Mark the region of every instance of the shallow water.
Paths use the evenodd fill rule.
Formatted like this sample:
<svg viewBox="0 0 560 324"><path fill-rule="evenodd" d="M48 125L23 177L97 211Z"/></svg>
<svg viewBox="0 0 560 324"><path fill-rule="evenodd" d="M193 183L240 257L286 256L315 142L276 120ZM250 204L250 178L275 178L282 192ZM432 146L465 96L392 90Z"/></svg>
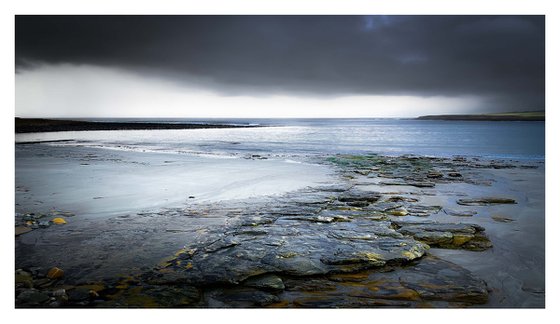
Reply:
<svg viewBox="0 0 560 324"><path fill-rule="evenodd" d="M166 153L144 153L109 150L87 147L54 147L38 144L17 146L16 151L16 211L27 212L53 207L71 210L79 213L103 215L169 207L179 207L187 203L196 203L246 198L261 196L276 195L329 181L330 170L326 167L302 162L291 163L281 159L225 159Z"/></svg>
<svg viewBox="0 0 560 324"><path fill-rule="evenodd" d="M125 131L98 131L16 134L16 141L74 140L76 142L60 143L55 145L84 145L124 150L157 151L226 156L261 153L266 154L295 155L346 153L376 153L392 155L412 154L447 157L457 155L477 156L485 158L528 159L544 159L545 151L545 129L544 122L496 122L474 121L438 121L383 119L359 119L253 120L210 120L206 122L236 124L258 124L271 127L256 128L224 129ZM201 119L194 122L205 122Z"/></svg>

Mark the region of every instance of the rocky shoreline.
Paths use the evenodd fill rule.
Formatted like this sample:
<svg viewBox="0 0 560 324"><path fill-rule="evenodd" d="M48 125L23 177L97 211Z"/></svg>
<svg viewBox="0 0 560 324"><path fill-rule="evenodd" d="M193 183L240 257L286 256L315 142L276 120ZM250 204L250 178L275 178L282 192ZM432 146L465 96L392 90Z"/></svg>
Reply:
<svg viewBox="0 0 560 324"><path fill-rule="evenodd" d="M496 204L517 204L513 197L465 197L458 192L453 206L428 204L424 200L438 195L437 187L444 184L467 184L475 186L489 186L493 181L480 176L478 170L537 168L530 164L515 164L502 161L483 161L473 158L456 157L452 159L411 156L392 157L376 155L335 155L318 160L335 168L339 183L295 191L279 197L271 197L257 203L251 200L233 201L221 204L191 204L184 208L165 210L166 216L179 218L220 217L227 219L226 226L200 228L191 242L150 269L118 278L108 278L102 281L84 282L69 274L52 276L53 270L43 265L27 266L16 270L16 307L301 307L308 308L329 307L458 307L481 306L487 302L491 291L486 282L462 267L432 255L429 248L457 249L484 251L492 248L492 243L482 226L465 220L487 207ZM56 224L53 217L63 218L71 214L59 211L36 219L34 215L16 214L16 224L21 230ZM458 220L453 222L443 222L432 219L437 214L445 214Z"/></svg>
<svg viewBox="0 0 560 324"><path fill-rule="evenodd" d="M95 122L75 120L42 119L32 118L19 118L15 117L15 133L53 132L68 131L81 131L104 130L151 130L174 129L198 129L221 128L239 128L258 127L260 126L248 125L214 124L172 123L140 122Z"/></svg>
<svg viewBox="0 0 560 324"><path fill-rule="evenodd" d="M472 114L464 115L466 114L448 115L431 115L421 116L415 119L422 120L436 120L459 121L545 121L545 111L537 111L535 112L526 112L494 114Z"/></svg>

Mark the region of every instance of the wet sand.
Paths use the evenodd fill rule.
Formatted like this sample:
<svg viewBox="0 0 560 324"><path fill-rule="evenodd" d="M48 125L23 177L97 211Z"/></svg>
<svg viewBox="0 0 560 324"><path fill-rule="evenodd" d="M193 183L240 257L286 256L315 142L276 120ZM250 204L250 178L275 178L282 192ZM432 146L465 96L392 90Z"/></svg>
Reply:
<svg viewBox="0 0 560 324"><path fill-rule="evenodd" d="M197 236L196 231L224 225L229 221L224 216L180 217L168 210L203 203L217 204L221 201L242 200L257 201L262 197L271 197L310 186L330 182L329 168L322 166L268 159L216 158L174 154L144 153L77 147L61 147L38 144L16 146L16 213L48 214L52 211L70 213L77 216L66 217L67 225L37 229L16 238L16 264L18 268L33 266L51 267L56 266L66 269L68 278L84 281L124 275L158 263L166 256L172 254Z"/></svg>

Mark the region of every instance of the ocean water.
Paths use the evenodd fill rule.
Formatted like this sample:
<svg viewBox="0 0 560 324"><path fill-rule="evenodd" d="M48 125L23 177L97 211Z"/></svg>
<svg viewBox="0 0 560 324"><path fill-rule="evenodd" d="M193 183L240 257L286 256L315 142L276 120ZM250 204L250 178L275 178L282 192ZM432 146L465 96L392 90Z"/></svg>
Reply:
<svg viewBox="0 0 560 324"><path fill-rule="evenodd" d="M439 121L412 120L402 119L208 119L120 119L117 121L152 121L174 123L214 123L244 125L258 125L267 127L228 129L163 130L65 132L16 134L16 142L69 140L50 144L56 145L86 146L122 150L168 152L205 155L220 157L234 157L246 154L261 154L285 156L314 155L345 153L353 154L372 153L391 155L409 154L448 157L457 155L520 160L542 160L545 156L545 122Z"/></svg>

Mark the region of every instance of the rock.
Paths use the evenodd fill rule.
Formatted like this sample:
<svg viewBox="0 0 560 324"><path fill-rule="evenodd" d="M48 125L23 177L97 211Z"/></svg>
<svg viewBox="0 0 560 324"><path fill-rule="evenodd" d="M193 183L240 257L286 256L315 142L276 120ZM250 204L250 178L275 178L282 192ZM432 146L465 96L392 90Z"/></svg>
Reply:
<svg viewBox="0 0 560 324"><path fill-rule="evenodd" d="M366 207L375 202L378 201L381 196L377 193L368 192L356 190L346 192L342 195L338 197L338 201L345 203L349 206L356 207Z"/></svg>
<svg viewBox="0 0 560 324"><path fill-rule="evenodd" d="M92 298L92 295L89 288L85 287L75 287L75 288L68 290L67 294L68 296L68 300L71 301L82 301L90 299L91 296Z"/></svg>
<svg viewBox="0 0 560 324"><path fill-rule="evenodd" d="M380 185L397 186L412 186L422 188L431 188L435 187L435 183L426 181L384 181L379 183Z"/></svg>
<svg viewBox="0 0 560 324"><path fill-rule="evenodd" d="M435 183L431 182L409 182L408 185L421 188L431 188L435 187Z"/></svg>
<svg viewBox="0 0 560 324"><path fill-rule="evenodd" d="M394 225L398 227L398 232L407 235L411 236L418 240L430 245L431 247L450 248L459 248L478 251L490 248L492 245L488 238L484 233L484 228L475 224L451 224L427 222L393 222Z"/></svg>
<svg viewBox="0 0 560 324"><path fill-rule="evenodd" d="M471 217L477 214L477 212L475 211L461 211L448 209L444 209L444 212L449 215L453 216L464 217Z"/></svg>
<svg viewBox="0 0 560 324"><path fill-rule="evenodd" d="M407 209L406 209L403 207L399 207L397 208L391 209L386 212L389 214L395 216L406 216L408 213Z"/></svg>
<svg viewBox="0 0 560 324"><path fill-rule="evenodd" d="M472 206L483 206L499 204L516 204L516 200L508 198L488 197L482 197L484 198L464 199L459 199L457 200L457 204L461 205Z"/></svg>
<svg viewBox="0 0 560 324"><path fill-rule="evenodd" d="M448 175L450 177L457 178L462 177L462 174L458 172L449 172Z"/></svg>
<svg viewBox="0 0 560 324"><path fill-rule="evenodd" d="M15 236L18 236L32 231L33 229L29 227L25 226L16 226L15 229Z"/></svg>
<svg viewBox="0 0 560 324"><path fill-rule="evenodd" d="M33 287L33 279L31 274L27 272L20 269L17 269L15 275L15 281L16 287L34 288Z"/></svg>
<svg viewBox="0 0 560 324"><path fill-rule="evenodd" d="M366 251L359 251L361 252L338 253L334 255L327 257L323 257L320 262L330 265L341 265L358 264L362 264L367 265L367 267L373 266L374 267L380 267L386 264L383 256L377 253Z"/></svg>
<svg viewBox="0 0 560 324"><path fill-rule="evenodd" d="M491 217L494 221L498 222L507 223L512 222L515 220L504 216L498 215L492 215Z"/></svg>
<svg viewBox="0 0 560 324"><path fill-rule="evenodd" d="M155 276L151 277L147 279L147 283L154 285L171 285L182 284L186 282L188 275L184 273L170 270L165 271L161 271Z"/></svg>
<svg viewBox="0 0 560 324"><path fill-rule="evenodd" d="M433 214L437 213L441 210L441 206L432 206L416 205L412 205L408 207L407 212L408 210L408 215L420 217L427 217Z"/></svg>
<svg viewBox="0 0 560 324"><path fill-rule="evenodd" d="M273 274L265 274L258 276L249 278L243 282L243 285L250 287L261 289L270 290L284 290L285 286L281 278Z"/></svg>
<svg viewBox="0 0 560 324"><path fill-rule="evenodd" d="M66 295L66 290L64 289L58 289L50 292L50 296L55 297L61 297Z"/></svg>
<svg viewBox="0 0 560 324"><path fill-rule="evenodd" d="M52 279L58 279L63 277L64 276L64 272L62 269L55 267L54 267L50 269L47 274L47 278Z"/></svg>
<svg viewBox="0 0 560 324"><path fill-rule="evenodd" d="M460 246L463 249L474 251L483 251L489 249L493 247L492 242L482 233L480 233L476 235L471 239Z"/></svg>
<svg viewBox="0 0 560 324"><path fill-rule="evenodd" d="M212 253L222 249L225 249L233 247L239 244L239 242L238 241L231 238L225 238L227 239L219 240L205 247L205 252Z"/></svg>
<svg viewBox="0 0 560 324"><path fill-rule="evenodd" d="M311 259L307 257L300 257L296 256L291 258L276 258L272 265L276 267L287 274L297 276L304 276L324 274L328 272L325 266L318 260Z"/></svg>
<svg viewBox="0 0 560 324"><path fill-rule="evenodd" d="M41 228L47 228L52 224L48 221L39 221L38 223L38 227Z"/></svg>
<svg viewBox="0 0 560 324"><path fill-rule="evenodd" d="M430 171L432 172L428 172L428 174L426 176L427 178L438 179L443 177L443 174L440 172L434 171Z"/></svg>
<svg viewBox="0 0 560 324"><path fill-rule="evenodd" d="M29 267L28 270L34 278L35 277L45 277L46 274L43 268L41 267Z"/></svg>
<svg viewBox="0 0 560 324"><path fill-rule="evenodd" d="M444 300L450 302L456 302L470 304L485 304L488 300L488 290L485 282L466 270L453 263L444 261L434 257L430 257L423 260L411 268L410 276L405 277L401 275L401 278L406 278L402 283L402 285L417 292L422 299L427 300Z"/></svg>
<svg viewBox="0 0 560 324"><path fill-rule="evenodd" d="M47 302L50 300L50 297L46 294L35 289L26 289L19 294L16 299L16 306L37 306Z"/></svg>
<svg viewBox="0 0 560 324"><path fill-rule="evenodd" d="M48 278L40 278L34 280L34 286L35 286L42 289L47 288L53 285L54 281Z"/></svg>
<svg viewBox="0 0 560 324"><path fill-rule="evenodd" d="M58 217L53 219L50 221L54 224L60 225L65 224L67 223L65 219L61 217Z"/></svg>
<svg viewBox="0 0 560 324"><path fill-rule="evenodd" d="M356 207L366 207L370 205L372 203L365 201L351 201L353 202L349 202L345 203L349 206Z"/></svg>
<svg viewBox="0 0 560 324"><path fill-rule="evenodd" d="M447 246L453 242L453 234L450 232L428 231L417 231L412 234L414 238L423 242L431 246ZM406 233L410 233L410 232L403 230L403 234Z"/></svg>
<svg viewBox="0 0 560 324"><path fill-rule="evenodd" d="M461 234L457 233L453 235L453 239L452 244L455 246L460 247L464 245L466 243L472 240L475 236L472 234Z"/></svg>
<svg viewBox="0 0 560 324"><path fill-rule="evenodd" d="M294 278L286 279L286 290L290 293L280 295L280 301L270 306L287 307L299 306L304 307L322 307L335 308L388 306L389 307L462 307L483 304L488 300L488 290L484 281L476 277L470 272L450 262L429 255L420 260L414 261L405 268L393 268L392 271L380 272L373 270L366 270L355 273L341 274L332 274L326 277L304 278Z"/></svg>
<svg viewBox="0 0 560 324"><path fill-rule="evenodd" d="M338 200L342 202L349 203L354 203L358 202L365 203L369 203L367 204L373 203L379 200L380 196L378 193L367 192L355 190L351 191L347 191L342 195L338 197Z"/></svg>
<svg viewBox="0 0 560 324"><path fill-rule="evenodd" d="M418 202L418 199L410 197L398 196L391 196L384 201L389 202Z"/></svg>
<svg viewBox="0 0 560 324"><path fill-rule="evenodd" d="M299 220L313 222L322 223L343 222L347 222L351 221L351 218L347 216L339 215L328 216L318 215L312 215L314 216L300 217L289 217L285 219L294 220Z"/></svg>

